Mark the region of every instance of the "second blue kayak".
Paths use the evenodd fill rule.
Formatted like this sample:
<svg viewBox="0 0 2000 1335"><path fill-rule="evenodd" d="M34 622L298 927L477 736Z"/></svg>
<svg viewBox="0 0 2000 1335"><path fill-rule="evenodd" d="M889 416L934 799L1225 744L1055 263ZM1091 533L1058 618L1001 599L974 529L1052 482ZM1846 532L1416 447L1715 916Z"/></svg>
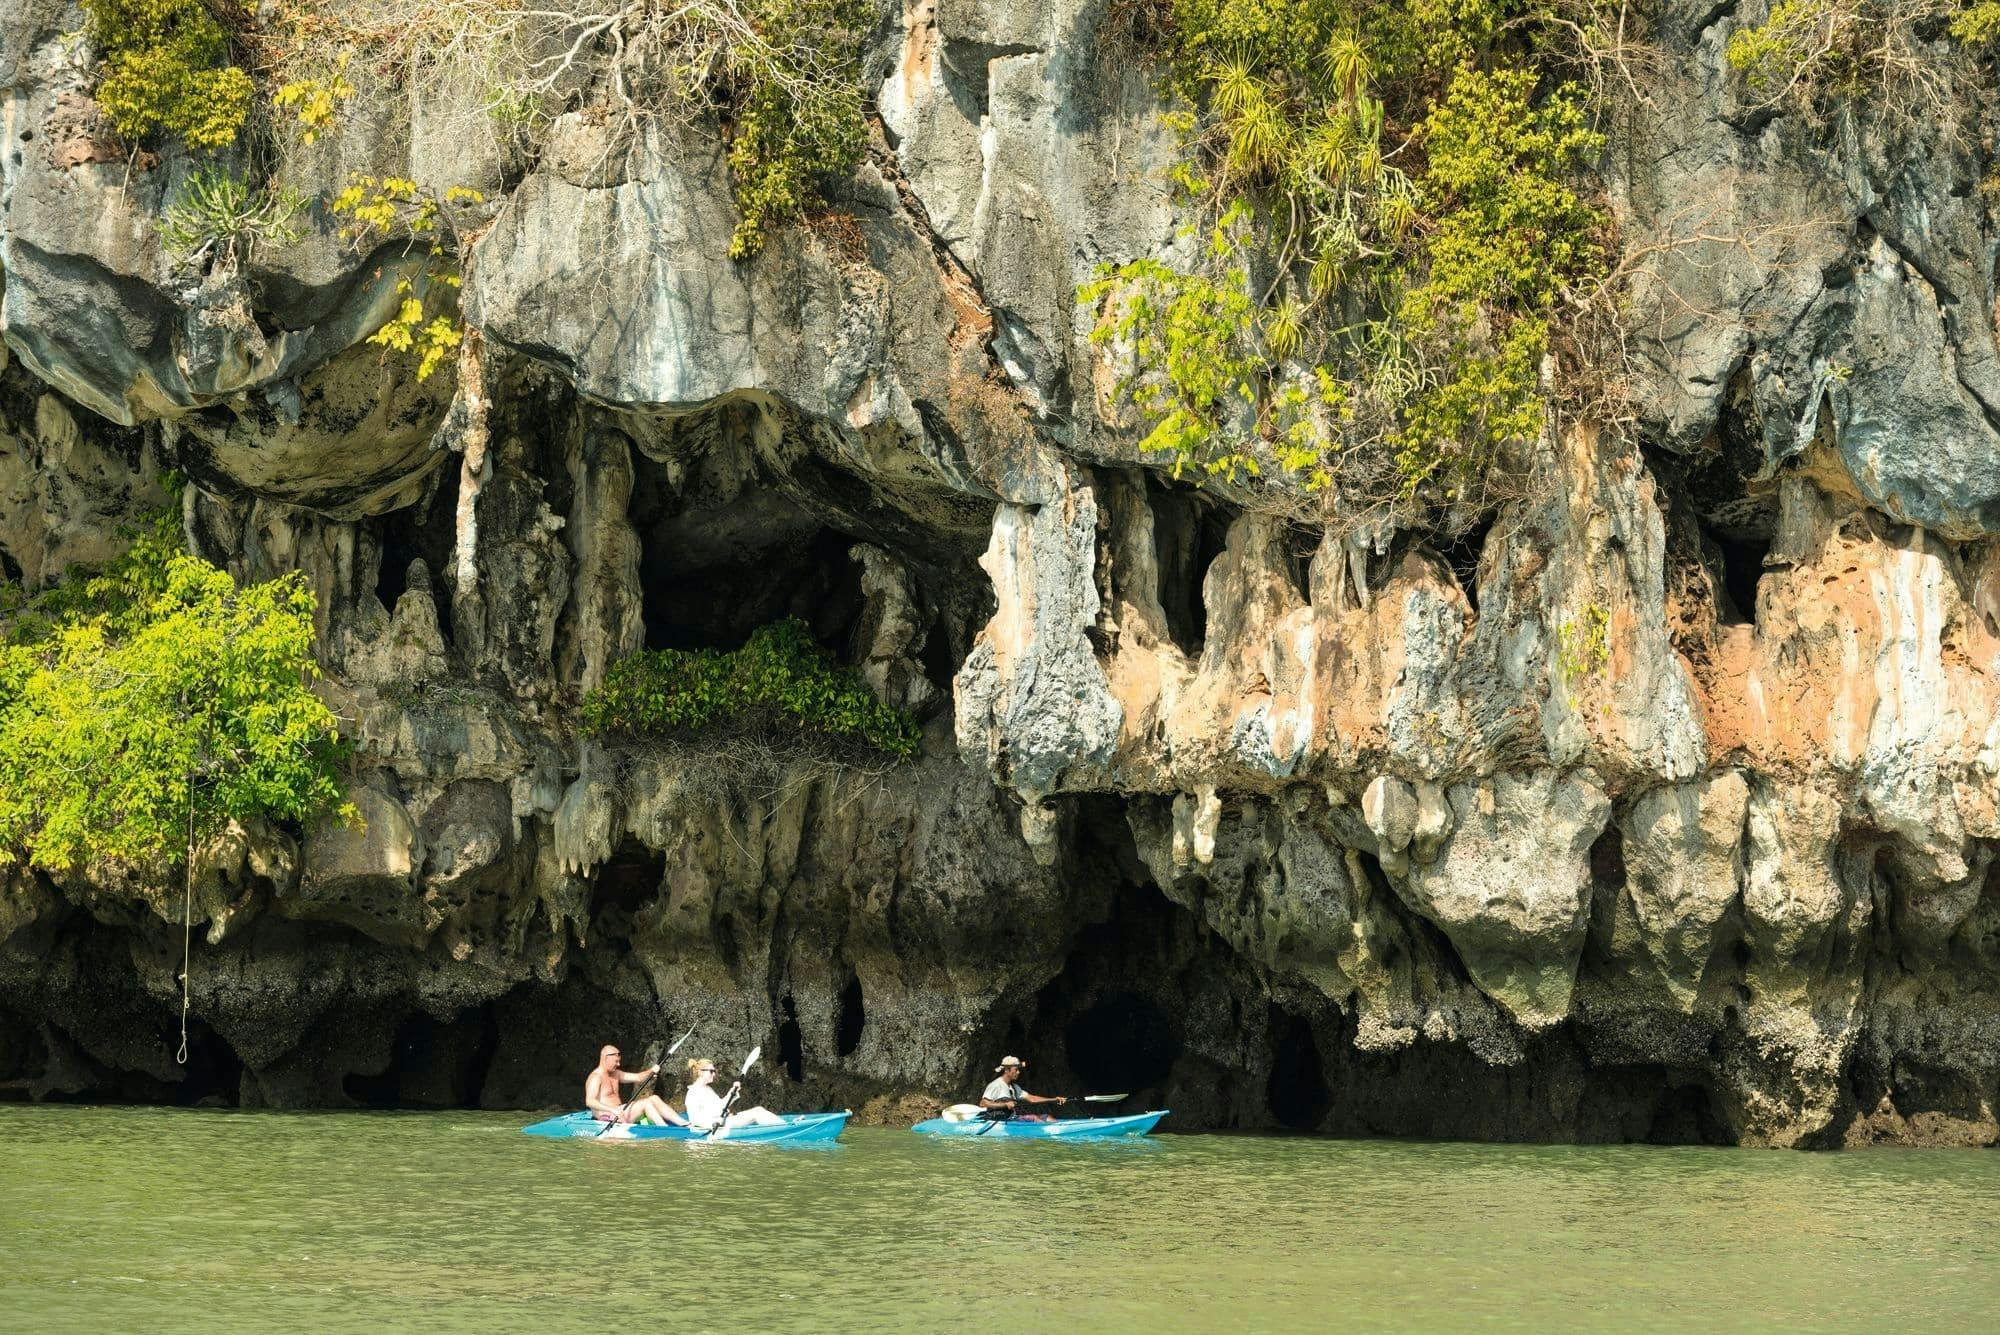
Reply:
<svg viewBox="0 0 2000 1335"><path fill-rule="evenodd" d="M930 1136L1022 1139L1097 1140L1146 1135L1168 1113L1168 1109L1117 1117L1069 1118L1046 1121L1010 1121L992 1122L980 1120L956 1121L940 1117L917 1123L912 1129L916 1133Z"/></svg>

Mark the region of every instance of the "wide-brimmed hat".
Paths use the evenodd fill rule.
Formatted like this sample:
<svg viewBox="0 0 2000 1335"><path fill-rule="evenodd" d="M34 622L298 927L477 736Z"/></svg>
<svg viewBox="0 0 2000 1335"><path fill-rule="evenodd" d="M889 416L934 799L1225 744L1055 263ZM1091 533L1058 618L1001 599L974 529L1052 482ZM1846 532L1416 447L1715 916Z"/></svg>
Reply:
<svg viewBox="0 0 2000 1335"><path fill-rule="evenodd" d="M996 1072L1011 1066L1024 1068L1026 1064L1022 1059L1014 1056L1005 1056L995 1068Z"/></svg>

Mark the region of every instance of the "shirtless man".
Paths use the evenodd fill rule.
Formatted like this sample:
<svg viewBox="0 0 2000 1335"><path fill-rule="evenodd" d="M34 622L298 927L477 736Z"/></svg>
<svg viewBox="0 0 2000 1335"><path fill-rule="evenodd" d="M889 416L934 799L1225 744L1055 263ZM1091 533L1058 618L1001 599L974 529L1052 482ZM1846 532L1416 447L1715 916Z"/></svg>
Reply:
<svg viewBox="0 0 2000 1335"><path fill-rule="evenodd" d="M636 1123L641 1116L648 1116L657 1125L687 1125L686 1120L655 1094L627 1102L620 1096L621 1086L639 1083L658 1073L657 1065L640 1072L626 1072L621 1069L621 1054L613 1044L601 1048L598 1066L587 1077L585 1091L587 1108L598 1121Z"/></svg>

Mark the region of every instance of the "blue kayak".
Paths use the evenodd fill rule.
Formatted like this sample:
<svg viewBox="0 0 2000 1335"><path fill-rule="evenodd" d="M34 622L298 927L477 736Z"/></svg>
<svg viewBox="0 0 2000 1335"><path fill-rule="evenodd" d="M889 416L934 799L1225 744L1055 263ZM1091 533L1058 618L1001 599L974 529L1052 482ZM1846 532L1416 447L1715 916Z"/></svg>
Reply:
<svg viewBox="0 0 2000 1335"><path fill-rule="evenodd" d="M1067 1118L1048 1121L1007 1121L993 1122L975 1119L959 1121L939 1117L920 1122L911 1128L915 1133L933 1136L1022 1139L1051 1139L1084 1141L1143 1136L1168 1114L1166 1109L1119 1117Z"/></svg>
<svg viewBox="0 0 2000 1335"><path fill-rule="evenodd" d="M851 1113L845 1112L783 1115L783 1125L748 1125L729 1129L711 1137L708 1133L677 1126L610 1124L598 1121L587 1112L578 1112L552 1118L524 1128L524 1134L550 1138L600 1139L607 1141L660 1141L713 1144L752 1144L832 1142L841 1134Z"/></svg>

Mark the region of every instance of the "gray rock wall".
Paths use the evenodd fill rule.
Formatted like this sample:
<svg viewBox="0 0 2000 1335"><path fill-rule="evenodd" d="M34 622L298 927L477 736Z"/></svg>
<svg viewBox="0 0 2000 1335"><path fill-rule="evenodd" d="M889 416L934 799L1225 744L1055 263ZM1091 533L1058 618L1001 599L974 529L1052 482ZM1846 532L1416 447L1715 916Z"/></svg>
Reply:
<svg viewBox="0 0 2000 1335"><path fill-rule="evenodd" d="M51 0L0 0L0 356L0 574L34 588L115 551L117 525L162 502L161 470L185 469L188 540L244 579L303 569L319 595L328 689L357 744L353 789L366 829L236 830L200 869L193 1060L172 1061L179 924L158 876L0 871L0 1092L289 1104L566 1102L601 1038L642 1046L693 1024L705 1049L776 1053L765 1102L853 1104L887 1117L965 1090L999 1048L1028 1050L1045 1082L1128 1086L1187 1125L1289 1126L1355 1133L1827 1143L1991 1143L2000 1131L2000 890L1992 887L2000 706L2000 362L1993 317L2000 233L1978 188L1991 98L1968 98L1956 127L1749 107L1721 55L1737 10L1668 6L1642 99L1619 102L1602 168L1630 265L1633 433L1574 423L1547 443L1552 482L1447 549L1406 533L1343 546L1147 468L1073 293L1097 266L1178 246L1165 174L1175 151L1150 74L1099 41L1100 0L914 0L886 8L869 64L879 118L868 159L834 199L843 225L788 229L753 263L728 262L729 186L713 125L621 135L572 115L533 163L465 134L465 120L382 91L299 170L321 185L363 165L491 192L466 268L467 356L425 385L362 339L384 319L404 258L345 249L324 219L303 243L200 277L176 270L158 241L159 209L188 165L172 154L140 171L97 149L73 12ZM927 724L921 761L871 772L751 748L603 747L576 738L575 700L643 644L727 644L793 614Z"/></svg>

